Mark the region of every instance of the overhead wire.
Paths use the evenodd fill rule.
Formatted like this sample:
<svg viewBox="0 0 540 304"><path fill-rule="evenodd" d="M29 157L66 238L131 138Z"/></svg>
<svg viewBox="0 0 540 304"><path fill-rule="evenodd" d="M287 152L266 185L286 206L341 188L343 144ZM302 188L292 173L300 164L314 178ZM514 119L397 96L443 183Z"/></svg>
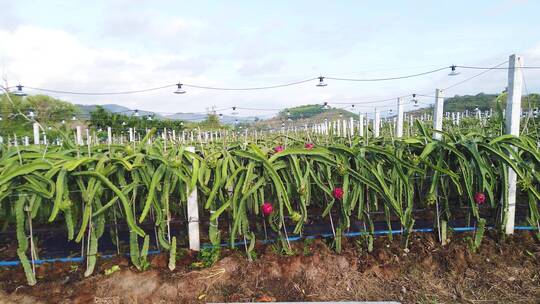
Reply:
<svg viewBox="0 0 540 304"><path fill-rule="evenodd" d="M404 79L416 77L430 74L438 72L449 68L449 65L444 67L424 72L413 74L401 76L382 78L349 78L329 77L325 77L325 79L341 81L367 82L386 81Z"/></svg>

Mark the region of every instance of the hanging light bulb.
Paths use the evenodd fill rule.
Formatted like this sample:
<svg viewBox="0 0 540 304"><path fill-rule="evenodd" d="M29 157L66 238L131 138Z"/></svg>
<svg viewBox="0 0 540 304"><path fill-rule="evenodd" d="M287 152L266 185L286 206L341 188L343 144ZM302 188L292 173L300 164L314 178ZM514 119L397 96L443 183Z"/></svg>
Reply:
<svg viewBox="0 0 540 304"><path fill-rule="evenodd" d="M19 85L15 86L17 87L17 91L13 93L14 95L22 97L27 95L23 90L23 86L19 84Z"/></svg>
<svg viewBox="0 0 540 304"><path fill-rule="evenodd" d="M122 121L122 125L125 126L126 124L125 120L123 123Z"/></svg>
<svg viewBox="0 0 540 304"><path fill-rule="evenodd" d="M291 116L291 113L288 109L287 112L287 116Z"/></svg>
<svg viewBox="0 0 540 304"><path fill-rule="evenodd" d="M343 117L343 113L339 113L339 117L342 118Z"/></svg>
<svg viewBox="0 0 540 304"><path fill-rule="evenodd" d="M238 119L235 119L235 124L238 124L239 123Z"/></svg>
<svg viewBox="0 0 540 304"><path fill-rule="evenodd" d="M182 84L180 83L177 84L177 90L173 93L178 94L183 94L187 92L183 89L182 88Z"/></svg>
<svg viewBox="0 0 540 304"><path fill-rule="evenodd" d="M389 113L392 114L393 110L391 109L390 108Z"/></svg>
<svg viewBox="0 0 540 304"><path fill-rule="evenodd" d="M320 87L324 87L328 85L325 83L324 82L324 78L323 76L319 76L321 77L317 77L319 78L319 83L315 86Z"/></svg>
<svg viewBox="0 0 540 304"><path fill-rule="evenodd" d="M474 111L477 112L479 112L479 108L477 106Z"/></svg>
<svg viewBox="0 0 540 304"><path fill-rule="evenodd" d="M148 121L152 121L153 117L152 119L152 116L148 116L147 119Z"/></svg>
<svg viewBox="0 0 540 304"><path fill-rule="evenodd" d="M103 131L101 127L100 129L99 127L98 132L102 132Z"/></svg>
<svg viewBox="0 0 540 304"><path fill-rule="evenodd" d="M185 124L182 122L180 122L180 126L183 126Z"/></svg>
<svg viewBox="0 0 540 304"><path fill-rule="evenodd" d="M221 113L219 113L219 117L222 118L223 118L223 114Z"/></svg>
<svg viewBox="0 0 540 304"><path fill-rule="evenodd" d="M237 115L239 113L236 111L237 107L235 105L234 107L233 105L231 114L233 115Z"/></svg>
<svg viewBox="0 0 540 304"><path fill-rule="evenodd" d="M448 75L451 76L455 76L460 74L460 73L456 71L456 65L452 65L451 67L450 65L451 71Z"/></svg>
<svg viewBox="0 0 540 304"><path fill-rule="evenodd" d="M67 121L63 120L62 119L61 124L65 124L66 122Z"/></svg>
<svg viewBox="0 0 540 304"><path fill-rule="evenodd" d="M28 115L31 119L34 119L35 115L36 114L32 111L30 111Z"/></svg>
<svg viewBox="0 0 540 304"><path fill-rule="evenodd" d="M352 108L354 109L355 108L355 104L352 104L351 107Z"/></svg>
<svg viewBox="0 0 540 304"><path fill-rule="evenodd" d="M135 108L133 116L134 114L135 117L139 117L140 115L137 108L136 110Z"/></svg>
<svg viewBox="0 0 540 304"><path fill-rule="evenodd" d="M50 126L49 125L48 130L52 130L52 127Z"/></svg>
<svg viewBox="0 0 540 304"><path fill-rule="evenodd" d="M323 109L329 109L330 107L328 104L328 102L324 102L323 105Z"/></svg>
<svg viewBox="0 0 540 304"><path fill-rule="evenodd" d="M77 120L76 116L73 116L71 120L73 121Z"/></svg>

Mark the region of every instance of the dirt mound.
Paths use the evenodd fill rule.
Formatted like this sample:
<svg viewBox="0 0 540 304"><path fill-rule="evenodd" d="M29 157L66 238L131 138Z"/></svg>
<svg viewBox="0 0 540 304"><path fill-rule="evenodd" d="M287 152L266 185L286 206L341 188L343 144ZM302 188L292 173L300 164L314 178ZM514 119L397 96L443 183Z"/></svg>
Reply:
<svg viewBox="0 0 540 304"><path fill-rule="evenodd" d="M170 272L166 267L163 256L153 257L152 269L141 273L130 267L125 259L108 260L99 265L97 275L84 279L80 274L83 270L66 264L45 267L38 285L32 287L24 286L24 276L20 276L21 270L15 269L0 272L0 286L6 294L0 293L0 303L38 303L35 298L50 303L170 303L280 301L383 300L397 300L406 303L429 302L451 302L470 303L478 301L536 303L540 302L540 246L527 234L520 234L501 243L487 237L477 253L468 250L467 240L454 238L448 246L441 247L429 235L413 237L409 251L398 247L399 241L388 242L385 238L377 238L373 252L369 253L363 247L363 242L351 240L345 242L342 254L335 254L320 240L310 243L297 243L293 244L294 255L286 256L275 254L271 246L258 246L259 257L250 263L240 251L226 251L223 258L212 267L195 270L189 265L195 260L192 256L178 262L177 270ZM104 271L114 265L120 265L121 270L107 276Z"/></svg>

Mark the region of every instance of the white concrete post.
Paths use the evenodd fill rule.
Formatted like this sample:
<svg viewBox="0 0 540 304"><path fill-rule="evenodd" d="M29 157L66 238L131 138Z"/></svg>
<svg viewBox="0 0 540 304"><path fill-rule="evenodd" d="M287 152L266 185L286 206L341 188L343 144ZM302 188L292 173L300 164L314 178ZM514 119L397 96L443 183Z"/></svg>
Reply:
<svg viewBox="0 0 540 304"><path fill-rule="evenodd" d="M444 93L442 89L436 89L435 98L435 105L433 119L433 130L434 128L433 138L439 140L442 138L442 134L434 131L437 130L442 131L443 121L443 117L444 97Z"/></svg>
<svg viewBox="0 0 540 304"><path fill-rule="evenodd" d="M199 251L200 249L199 219L198 206L197 191L196 186L192 191L188 193L187 203L188 223L189 248L195 251ZM195 152L195 147L186 147L186 151Z"/></svg>
<svg viewBox="0 0 540 304"><path fill-rule="evenodd" d="M34 144L39 146L40 142L39 125L36 121L34 124L33 122L33 128Z"/></svg>
<svg viewBox="0 0 540 304"><path fill-rule="evenodd" d="M129 142L133 142L134 141L134 137L133 128L129 128Z"/></svg>
<svg viewBox="0 0 540 304"><path fill-rule="evenodd" d="M396 133L396 137L400 138L401 137L403 136L403 132L404 114L404 109L403 98L399 97L397 103L397 118Z"/></svg>
<svg viewBox="0 0 540 304"><path fill-rule="evenodd" d="M82 130L81 126L76 126L76 140L78 145L83 145L84 143L83 144L82 134Z"/></svg>
<svg viewBox="0 0 540 304"><path fill-rule="evenodd" d="M86 141L87 145L90 145L91 143L91 138L90 134L89 129L85 129L86 137Z"/></svg>
<svg viewBox="0 0 540 304"><path fill-rule="evenodd" d="M520 128L520 123L522 84L522 72L523 58L514 54L509 57L508 82L508 93L506 111L506 128L505 132L512 135L519 136ZM508 204L507 215L507 221L505 227L506 234L514 234L515 216L516 193L517 177L515 172L508 166L508 183L507 200Z"/></svg>
<svg viewBox="0 0 540 304"><path fill-rule="evenodd" d="M111 127L107 127L107 142L110 146L112 143L112 131Z"/></svg>
<svg viewBox="0 0 540 304"><path fill-rule="evenodd" d="M375 109L375 116L373 122L373 131L374 137L379 137L380 133L380 111L377 109Z"/></svg>
<svg viewBox="0 0 540 304"><path fill-rule="evenodd" d="M358 131L360 137L361 135L361 138L364 134L364 114L359 114L359 118Z"/></svg>
<svg viewBox="0 0 540 304"><path fill-rule="evenodd" d="M354 136L354 118L352 117L350 117L349 130L350 135L351 137Z"/></svg>

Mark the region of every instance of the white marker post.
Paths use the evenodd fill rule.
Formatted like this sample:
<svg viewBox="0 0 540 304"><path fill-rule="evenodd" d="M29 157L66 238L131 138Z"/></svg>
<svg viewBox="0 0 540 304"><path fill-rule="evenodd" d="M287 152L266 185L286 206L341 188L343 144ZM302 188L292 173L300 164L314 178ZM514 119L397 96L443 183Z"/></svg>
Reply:
<svg viewBox="0 0 540 304"><path fill-rule="evenodd" d="M359 114L358 132L358 133L361 138L364 134L364 116L363 114Z"/></svg>
<svg viewBox="0 0 540 304"><path fill-rule="evenodd" d="M433 127L434 131L433 138L439 140L442 138L442 134L435 131L442 131L443 123L443 116L444 98L444 94L443 90L439 89L436 89L435 99L435 105L433 121Z"/></svg>
<svg viewBox="0 0 540 304"><path fill-rule="evenodd" d="M399 138L403 137L403 133L404 113L404 109L403 98L399 97L397 101L397 116L396 133L396 137Z"/></svg>
<svg viewBox="0 0 540 304"><path fill-rule="evenodd" d="M197 190L195 187L190 193L188 188L187 191L189 192L188 194L187 203L188 223L189 247L191 250L198 251L200 250L200 245L199 222L198 203L197 194ZM186 151L194 153L196 149L193 147L186 147Z"/></svg>
<svg viewBox="0 0 540 304"><path fill-rule="evenodd" d="M433 139L441 140L442 134L435 131L442 131L443 122L444 100L444 91L440 89L436 89L435 96L435 105L433 119L433 128L434 130L433 135ZM447 239L446 235L447 221L440 219L439 203L437 197L436 202L437 225L438 227L439 239L442 245L446 245L446 241Z"/></svg>
<svg viewBox="0 0 540 304"><path fill-rule="evenodd" d="M375 109L375 116L373 122L373 133L374 137L379 137L380 133L380 111L377 109Z"/></svg>
<svg viewBox="0 0 540 304"><path fill-rule="evenodd" d="M107 144L110 145L112 144L112 131L111 127L107 127Z"/></svg>
<svg viewBox="0 0 540 304"><path fill-rule="evenodd" d="M39 145L40 144L40 140L39 125L36 121L34 124L33 122L33 129L34 143L35 145Z"/></svg>
<svg viewBox="0 0 540 304"><path fill-rule="evenodd" d="M84 143L82 137L82 130L81 126L76 126L76 140L78 145L84 145Z"/></svg>
<svg viewBox="0 0 540 304"><path fill-rule="evenodd" d="M508 92L505 124L506 122L506 128L505 132L512 135L519 136L520 126L521 101L522 87L522 72L523 60L521 57L514 54L509 57L508 82ZM517 178L516 172L511 169L513 168L508 167L508 183L507 200L508 204L507 215L507 221L505 227L506 234L514 234L515 216L516 192Z"/></svg>

